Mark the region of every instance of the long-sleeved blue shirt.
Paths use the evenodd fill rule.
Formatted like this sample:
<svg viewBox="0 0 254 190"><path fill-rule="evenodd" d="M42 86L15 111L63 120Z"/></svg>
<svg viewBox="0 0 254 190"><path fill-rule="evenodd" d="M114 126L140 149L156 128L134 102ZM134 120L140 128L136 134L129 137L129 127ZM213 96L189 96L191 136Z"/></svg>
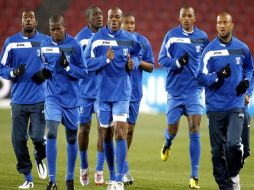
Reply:
<svg viewBox="0 0 254 190"><path fill-rule="evenodd" d="M139 68L134 70L131 72L131 76L132 90L131 101L140 101L143 95L142 86L142 77L143 69ZM134 34L136 37L141 46L142 55L141 60L145 61L154 65L154 56L151 44L150 43L147 38L138 33L135 32Z"/></svg>
<svg viewBox="0 0 254 190"><path fill-rule="evenodd" d="M9 37L6 41L3 47L0 59L1 64L0 65L0 76L4 78L12 81L11 94L11 102L17 104L33 104L45 101L45 98L42 84L41 86L32 81L32 76L43 67L40 57L40 45L42 40L43 40L49 37L36 31L34 36L29 37L25 37L22 32L16 34ZM13 69L17 68L21 64L25 64L25 73L21 76L16 77L12 78L10 73Z"/></svg>
<svg viewBox="0 0 254 190"><path fill-rule="evenodd" d="M114 102L119 101L130 100L131 94L131 90L130 73L126 67L129 53L135 64L135 68L137 69L140 63L140 55L141 49L140 45L134 35L121 29L115 32L112 32L105 26L96 33L93 36L89 42L85 50L85 57L88 67L97 70L98 75L97 82L98 91L97 94L97 100L102 101ZM107 63L107 59L106 52L110 47L115 53L114 59Z"/></svg>
<svg viewBox="0 0 254 190"><path fill-rule="evenodd" d="M208 39L207 34L203 31L195 27L193 33L187 33L183 30L181 26L178 26L169 31L166 35L163 42L160 50L158 62L162 67L167 69L168 73L166 83L166 91L170 94L174 96L180 96L184 94L191 94L201 89L197 82L197 74L199 61L203 50L209 42ZM188 64L180 67L178 66L177 61L186 51L189 55L189 60Z"/></svg>
<svg viewBox="0 0 254 190"><path fill-rule="evenodd" d="M244 95L237 96L236 90L236 86L244 79L251 80L253 73L253 64L252 59L249 48L242 42L235 37L232 37L232 39L228 44L223 43L216 37L205 49L202 55L198 75L198 80L201 85L205 86L206 102L206 109L209 111L225 111L229 110L233 108L244 108ZM228 78L226 78L222 81L218 80L216 72L220 71L225 65L230 64L231 72L231 76Z"/></svg>
<svg viewBox="0 0 254 190"><path fill-rule="evenodd" d="M47 68L52 72L52 77L45 82L45 94L46 102L50 101L54 102L63 107L69 108L73 108L79 106L79 101L80 92L79 79L87 77L87 67L85 62L83 53L82 48L79 42L68 34L66 34L64 40L58 43L54 42L51 36L48 40L42 41L41 47L42 59ZM61 52L65 52L64 53L69 63L69 69L64 69L59 63Z"/></svg>

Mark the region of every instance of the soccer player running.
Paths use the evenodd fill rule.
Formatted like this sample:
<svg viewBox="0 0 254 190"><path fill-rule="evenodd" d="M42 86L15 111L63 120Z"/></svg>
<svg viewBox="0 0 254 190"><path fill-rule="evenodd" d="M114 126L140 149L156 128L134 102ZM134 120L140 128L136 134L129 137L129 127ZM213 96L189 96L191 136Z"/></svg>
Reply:
<svg viewBox="0 0 254 190"><path fill-rule="evenodd" d="M196 78L202 51L208 43L207 33L194 26L195 19L195 13L193 8L187 5L182 7L179 14L179 20L181 24L168 32L165 37L159 53L159 59L158 61L161 66L167 69L168 73L166 83L166 90L168 94L167 103L167 116L168 128L164 131L165 141L161 150L161 160L166 161L170 154L171 147L173 140L177 134L180 118L183 114L187 117L189 128L189 133L190 143L189 148L191 163L191 174L189 182L189 187L193 189L199 189L198 172L200 157L200 126L202 110L201 99L201 94L202 88L198 84Z"/></svg>
<svg viewBox="0 0 254 190"><path fill-rule="evenodd" d="M140 102L143 95L142 90L142 75L143 71L145 71L151 73L153 70L154 60L154 56L151 45L147 38L136 32L135 31L135 17L131 14L129 13L124 15L123 20L122 28L127 31L133 33L136 37L139 43L141 44L142 52L141 62L139 68L131 72L131 76L132 92L129 109L129 116L127 120L127 137L126 137L128 149L130 148L132 142L134 130L138 115L139 112ZM130 173L127 159L125 162L124 169L123 183L126 184L132 184L134 180Z"/></svg>
<svg viewBox="0 0 254 190"><path fill-rule="evenodd" d="M239 172L242 166L242 151L241 136L244 118L245 93L249 86L249 81L251 80L253 73L253 63L251 54L248 46L231 34L234 27L232 20L232 16L226 12L220 12L217 17L217 23L216 27L218 35L205 49L202 54L198 76L198 80L200 84L205 86L206 102L207 115L209 123L209 130L213 168L213 174L216 182L221 190L240 190Z"/></svg>
<svg viewBox="0 0 254 190"><path fill-rule="evenodd" d="M97 112L98 114L98 103L96 100L97 90L96 85L97 87L97 76L96 71L88 71L88 77L84 79L80 79L81 95L80 100L81 104L80 123L80 129L78 135L78 139L80 154L80 182L83 186L89 184L89 175L88 154L89 134L91 125L92 115L94 113L96 113L96 117L98 117ZM95 33L103 26L103 15L101 9L97 6L90 6L86 11L86 17L89 24L81 30L75 37L78 41L79 40L84 50L87 45L89 40L93 35ZM97 147L97 155L96 170L94 176L94 180L96 185L101 185L104 183L103 172L104 161L105 159L103 148L103 140L102 131L97 118L97 128L98 132Z"/></svg>
<svg viewBox="0 0 254 190"><path fill-rule="evenodd" d="M97 79L97 86L98 90L97 94L97 98L99 102L99 121L103 131L104 148L105 156L108 165L110 176L110 180L108 183L107 190L123 190L124 186L122 180L124 172L124 165L127 153L126 134L126 124L129 107L129 103L131 95L130 70L134 68L135 69L140 65L139 56L138 58L141 48L135 37L126 31L122 30L121 27L123 19L123 14L121 8L115 7L108 10L108 20L107 25L94 34L87 46L85 50L85 58L89 67L97 67L98 78ZM114 154L113 132L115 133L116 149ZM117 175L115 173L114 161L116 155ZM111 122L115 125L112 128Z"/></svg>
<svg viewBox="0 0 254 190"><path fill-rule="evenodd" d="M22 26L22 31L9 37L4 44L0 59L1 60L0 69L0 76L12 81L11 98L12 124L12 143L17 161L17 171L25 176L25 182L18 187L21 189L28 189L34 187L31 171L32 167L32 163L30 159L29 151L27 145L28 137L31 137L34 147L34 154L37 166L39 178L44 179L47 177L47 170L43 160L46 156L45 151L45 141L44 137L45 133L45 127L44 104L45 99L42 85L37 85L32 79L33 75L43 67L40 58L40 44L42 40L48 38L48 36L40 33L36 29L37 22L34 11L30 10L26 10L22 12L22 18L21 22Z"/></svg>
<svg viewBox="0 0 254 190"><path fill-rule="evenodd" d="M65 127L67 146L67 163L66 186L66 190L74 190L74 172L78 149L77 142L77 131L79 123L79 92L80 94L79 78L84 78L87 74L87 70L81 45L78 41L65 32L64 18L60 15L54 15L49 18L49 28L51 36L48 40L43 41L41 45L42 59L45 65L44 69L38 72L38 76L47 79L45 82L45 112L47 131L47 137L46 152L48 165L49 181L46 190L57 190L56 175L57 143L57 135L59 124L62 123Z"/></svg>

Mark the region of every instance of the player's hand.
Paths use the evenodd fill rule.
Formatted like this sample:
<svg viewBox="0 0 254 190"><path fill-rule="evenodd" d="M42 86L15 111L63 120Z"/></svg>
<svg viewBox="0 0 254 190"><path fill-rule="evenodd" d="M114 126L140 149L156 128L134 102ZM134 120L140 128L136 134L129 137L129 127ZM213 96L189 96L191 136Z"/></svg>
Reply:
<svg viewBox="0 0 254 190"><path fill-rule="evenodd" d="M106 53L106 55L109 60L113 60L114 58L114 54L115 56L114 50L112 50L111 46L110 46Z"/></svg>
<svg viewBox="0 0 254 190"><path fill-rule="evenodd" d="M13 69L13 75L16 77L23 75L25 71L25 64L20 64L17 68Z"/></svg>
<svg viewBox="0 0 254 190"><path fill-rule="evenodd" d="M250 99L249 95L246 94L245 97L245 105L248 105L250 101Z"/></svg>
<svg viewBox="0 0 254 190"><path fill-rule="evenodd" d="M127 65L127 66L129 70L133 70L134 68L134 63L130 56L130 54L128 54Z"/></svg>
<svg viewBox="0 0 254 190"><path fill-rule="evenodd" d="M245 93L246 91L249 87L249 81L247 80L242 80L237 86L236 88L237 96L239 96Z"/></svg>
<svg viewBox="0 0 254 190"><path fill-rule="evenodd" d="M189 55L186 51L185 54L181 56L178 60L179 64L182 66L186 65L187 64L188 64L189 59Z"/></svg>
<svg viewBox="0 0 254 190"><path fill-rule="evenodd" d="M222 79L227 78L231 76L231 71L230 64L227 64L226 66L221 69L221 70L216 73L219 80Z"/></svg>
<svg viewBox="0 0 254 190"><path fill-rule="evenodd" d="M32 76L32 80L38 85L42 84L45 80L51 78L52 76L51 72L47 69L45 68L43 68L43 69L37 72Z"/></svg>
<svg viewBox="0 0 254 190"><path fill-rule="evenodd" d="M64 68L65 68L69 66L69 62L67 60L65 55L63 51L61 51L61 55L58 63Z"/></svg>

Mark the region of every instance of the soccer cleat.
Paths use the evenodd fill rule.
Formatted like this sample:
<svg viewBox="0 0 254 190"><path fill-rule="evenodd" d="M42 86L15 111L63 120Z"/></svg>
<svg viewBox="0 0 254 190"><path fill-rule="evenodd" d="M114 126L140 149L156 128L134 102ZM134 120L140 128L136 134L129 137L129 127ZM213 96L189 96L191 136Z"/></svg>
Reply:
<svg viewBox="0 0 254 190"><path fill-rule="evenodd" d="M80 169L80 182L82 186L88 185L89 183L89 173L88 168L86 169Z"/></svg>
<svg viewBox="0 0 254 190"><path fill-rule="evenodd" d="M134 181L134 178L130 175L131 174L127 172L127 173L124 174L122 180L124 185L132 185Z"/></svg>
<svg viewBox="0 0 254 190"><path fill-rule="evenodd" d="M107 183L106 181L107 186L107 190L116 190L116 182L114 181L108 181Z"/></svg>
<svg viewBox="0 0 254 190"><path fill-rule="evenodd" d="M27 189L34 188L34 186L33 182L27 181L25 181L21 186L20 184L19 189Z"/></svg>
<svg viewBox="0 0 254 190"><path fill-rule="evenodd" d="M168 158L170 154L170 148L164 145L166 144L164 143L162 148L161 149L161 159L164 161L166 161Z"/></svg>
<svg viewBox="0 0 254 190"><path fill-rule="evenodd" d="M115 190L124 190L124 184L121 182L116 182L115 185Z"/></svg>
<svg viewBox="0 0 254 190"><path fill-rule="evenodd" d="M46 165L43 161L43 160L39 161L36 161L36 166L39 178L42 179L46 179L47 177L47 169Z"/></svg>
<svg viewBox="0 0 254 190"><path fill-rule="evenodd" d="M67 180L66 183L66 190L74 190L74 180Z"/></svg>
<svg viewBox="0 0 254 190"><path fill-rule="evenodd" d="M189 188L194 189L199 189L200 188L199 185L199 180L197 178L191 177L189 181Z"/></svg>
<svg viewBox="0 0 254 190"><path fill-rule="evenodd" d="M46 190L57 190L58 189L56 183L54 183L50 180L47 185Z"/></svg>
<svg viewBox="0 0 254 190"><path fill-rule="evenodd" d="M230 178L232 190L240 190L240 179L239 174L235 176Z"/></svg>
<svg viewBox="0 0 254 190"><path fill-rule="evenodd" d="M94 181L96 185L103 185L104 183L103 171L96 171L94 177Z"/></svg>

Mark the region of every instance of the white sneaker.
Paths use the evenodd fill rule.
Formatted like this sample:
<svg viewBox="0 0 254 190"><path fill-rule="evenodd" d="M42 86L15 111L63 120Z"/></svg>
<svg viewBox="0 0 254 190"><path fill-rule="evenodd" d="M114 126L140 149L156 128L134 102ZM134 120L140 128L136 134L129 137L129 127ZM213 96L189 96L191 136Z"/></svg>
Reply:
<svg viewBox="0 0 254 190"><path fill-rule="evenodd" d="M107 186L107 190L116 190L116 182L114 181L108 181L107 183L106 181Z"/></svg>
<svg viewBox="0 0 254 190"><path fill-rule="evenodd" d="M94 175L94 181L96 185L103 185L104 183L103 171L96 171Z"/></svg>
<svg viewBox="0 0 254 190"><path fill-rule="evenodd" d="M129 172L128 172L124 174L122 180L125 186L126 185L132 185L134 181L134 179L130 174Z"/></svg>
<svg viewBox="0 0 254 190"><path fill-rule="evenodd" d="M241 189L240 186L240 179L239 174L233 177L231 177L231 182L232 190L240 190Z"/></svg>
<svg viewBox="0 0 254 190"><path fill-rule="evenodd" d="M42 159L41 161L37 162L36 160L36 166L39 178L42 179L46 179L47 177L47 169L46 165Z"/></svg>
<svg viewBox="0 0 254 190"><path fill-rule="evenodd" d="M34 186L33 182L27 181L25 181L21 186L20 184L19 189L29 189L34 187Z"/></svg>
<svg viewBox="0 0 254 190"><path fill-rule="evenodd" d="M115 190L124 190L124 184L121 182L116 182L115 187L116 187Z"/></svg>
<svg viewBox="0 0 254 190"><path fill-rule="evenodd" d="M82 186L86 186L85 185L87 186L89 183L89 173L88 168L86 169L80 169L80 182Z"/></svg>

